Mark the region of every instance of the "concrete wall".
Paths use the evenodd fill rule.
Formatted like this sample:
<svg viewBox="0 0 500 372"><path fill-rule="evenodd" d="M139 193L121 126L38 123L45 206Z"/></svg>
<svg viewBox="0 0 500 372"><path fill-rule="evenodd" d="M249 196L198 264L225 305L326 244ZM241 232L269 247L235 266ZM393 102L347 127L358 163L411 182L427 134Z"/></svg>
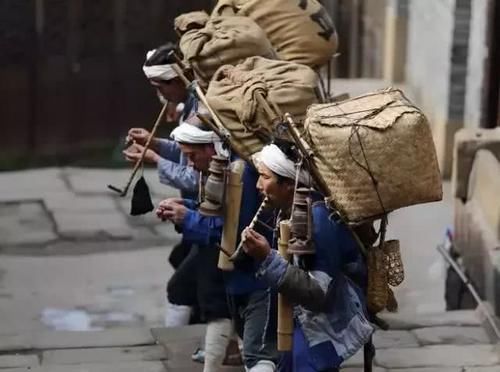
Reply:
<svg viewBox="0 0 500 372"><path fill-rule="evenodd" d="M391 82L401 82L405 80L406 57L408 33L408 4L409 0L388 0L386 4L385 29L383 72L384 79Z"/></svg>
<svg viewBox="0 0 500 372"><path fill-rule="evenodd" d="M467 82L467 88L465 104L465 118L464 122L466 127L475 128L479 127L482 120L481 100L483 91L484 65L485 58L487 57L488 51L485 44L486 40L488 0L472 0L472 10L470 30L468 63Z"/></svg>
<svg viewBox="0 0 500 372"><path fill-rule="evenodd" d="M500 162L490 150L479 150L476 155L470 179L467 200L456 199L455 206L455 247L462 258L470 278L483 299L490 303L497 316L500 316L500 195L498 191L500 187Z"/></svg>
<svg viewBox="0 0 500 372"><path fill-rule="evenodd" d="M434 127L440 123L446 122L447 117L447 105L450 85L449 78L451 67L451 47L454 21L453 12L455 0L411 0L409 4L409 16L406 75L407 81L411 86L419 103L431 120Z"/></svg>
<svg viewBox="0 0 500 372"><path fill-rule="evenodd" d="M442 173L445 177L449 177L451 173L453 146L453 137L457 130L463 127L467 69L467 59L469 38L470 10L471 5L469 0L410 0L409 7L406 76L407 82L413 90L418 104L428 116L432 126Z"/></svg>
<svg viewBox="0 0 500 372"><path fill-rule="evenodd" d="M383 74L384 42L384 37L386 17L386 0L365 0L363 4L362 27L361 76L371 78L381 78Z"/></svg>

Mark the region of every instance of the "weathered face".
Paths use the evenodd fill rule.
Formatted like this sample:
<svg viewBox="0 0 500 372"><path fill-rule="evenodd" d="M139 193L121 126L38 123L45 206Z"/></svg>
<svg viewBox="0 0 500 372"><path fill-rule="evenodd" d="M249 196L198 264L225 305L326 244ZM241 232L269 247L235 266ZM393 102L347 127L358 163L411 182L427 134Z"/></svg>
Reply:
<svg viewBox="0 0 500 372"><path fill-rule="evenodd" d="M185 101L187 93L185 87L180 79L176 78L167 81L163 80L159 80L149 79L151 85L157 89L157 93L169 102L180 103Z"/></svg>
<svg viewBox="0 0 500 372"><path fill-rule="evenodd" d="M260 192L269 199L272 205L278 208L286 209L292 206L293 196L294 187L293 180L286 179L282 182L278 182L278 178L276 174L272 172L269 168L262 163L258 163L259 178L257 183L257 187Z"/></svg>
<svg viewBox="0 0 500 372"><path fill-rule="evenodd" d="M201 172L208 172L210 162L212 157L216 154L214 148L213 144L201 144L197 145L183 144L179 144L181 150L187 157L189 161L189 164L193 166L197 170Z"/></svg>

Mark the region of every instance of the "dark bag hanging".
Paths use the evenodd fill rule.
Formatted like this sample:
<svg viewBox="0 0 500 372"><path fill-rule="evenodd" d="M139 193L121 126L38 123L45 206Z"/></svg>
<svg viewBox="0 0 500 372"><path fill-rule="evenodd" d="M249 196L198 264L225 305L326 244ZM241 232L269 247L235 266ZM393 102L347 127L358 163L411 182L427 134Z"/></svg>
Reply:
<svg viewBox="0 0 500 372"><path fill-rule="evenodd" d="M134 187L133 192L131 203L131 208L130 215L134 216L146 214L154 209L150 193L149 188L143 176L141 176Z"/></svg>

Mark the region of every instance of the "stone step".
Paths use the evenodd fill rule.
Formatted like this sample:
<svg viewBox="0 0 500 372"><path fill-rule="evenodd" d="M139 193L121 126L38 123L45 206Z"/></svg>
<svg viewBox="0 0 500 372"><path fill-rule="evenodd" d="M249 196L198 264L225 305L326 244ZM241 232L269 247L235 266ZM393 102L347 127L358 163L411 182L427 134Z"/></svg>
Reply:
<svg viewBox="0 0 500 372"><path fill-rule="evenodd" d="M444 327L448 326L453 327L481 327L481 321L475 310L458 310L456 311L440 312L419 314L397 313L386 313L380 314L380 318L386 321L389 325L391 330L408 330L432 327Z"/></svg>

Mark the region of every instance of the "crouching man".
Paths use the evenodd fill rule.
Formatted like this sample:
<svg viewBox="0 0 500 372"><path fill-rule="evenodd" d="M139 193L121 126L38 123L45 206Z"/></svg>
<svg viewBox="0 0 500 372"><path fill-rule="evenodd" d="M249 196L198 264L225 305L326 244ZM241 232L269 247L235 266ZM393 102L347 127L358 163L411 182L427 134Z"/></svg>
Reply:
<svg viewBox="0 0 500 372"><path fill-rule="evenodd" d="M276 322L275 295L265 282L256 277L254 261L248 257L248 265L241 266L235 265L235 270L223 273L229 308L236 332L243 342L243 360L246 370L252 372L274 372L277 358L276 341ZM198 206L188 200L168 199L161 202L157 212L160 217L172 221L183 233L183 239L188 243L198 245L205 258L201 261L202 265L199 273L192 273L200 277L200 286L205 286L206 278L205 270L217 270L217 260L219 256L218 244L221 240L224 217L212 216L203 216L198 210ZM206 175L213 155L225 156L221 141L214 132L205 131L188 124L181 124L171 134L195 169ZM250 223L260 204L260 198L256 185L258 174L248 164L243 172L243 200L238 220L233 222L238 225L238 234ZM215 338L229 342L230 326L222 332L211 332L209 321L207 331L206 344L205 372L209 371L207 366L219 367L224 348L220 348L218 353L211 351ZM272 240L270 235L267 239Z"/></svg>
<svg viewBox="0 0 500 372"><path fill-rule="evenodd" d="M327 372L337 371L342 363L358 351L369 339L373 331L371 324L367 321L364 296L362 289L366 281L366 268L359 250L347 227L333 220L321 194L311 189L310 196L312 204L312 242L314 246L314 253L293 257L292 265L271 248L267 240L254 230L248 228L243 231L244 251L260 264L258 275L290 301L294 306L294 327L292 351L284 355L280 363L280 371L308 372L317 371ZM259 175L258 188L280 212L281 219L289 218L293 202L297 171L294 161L275 145L270 145L265 147L257 157ZM307 187L311 185L310 176L302 170L298 175L298 184Z"/></svg>

